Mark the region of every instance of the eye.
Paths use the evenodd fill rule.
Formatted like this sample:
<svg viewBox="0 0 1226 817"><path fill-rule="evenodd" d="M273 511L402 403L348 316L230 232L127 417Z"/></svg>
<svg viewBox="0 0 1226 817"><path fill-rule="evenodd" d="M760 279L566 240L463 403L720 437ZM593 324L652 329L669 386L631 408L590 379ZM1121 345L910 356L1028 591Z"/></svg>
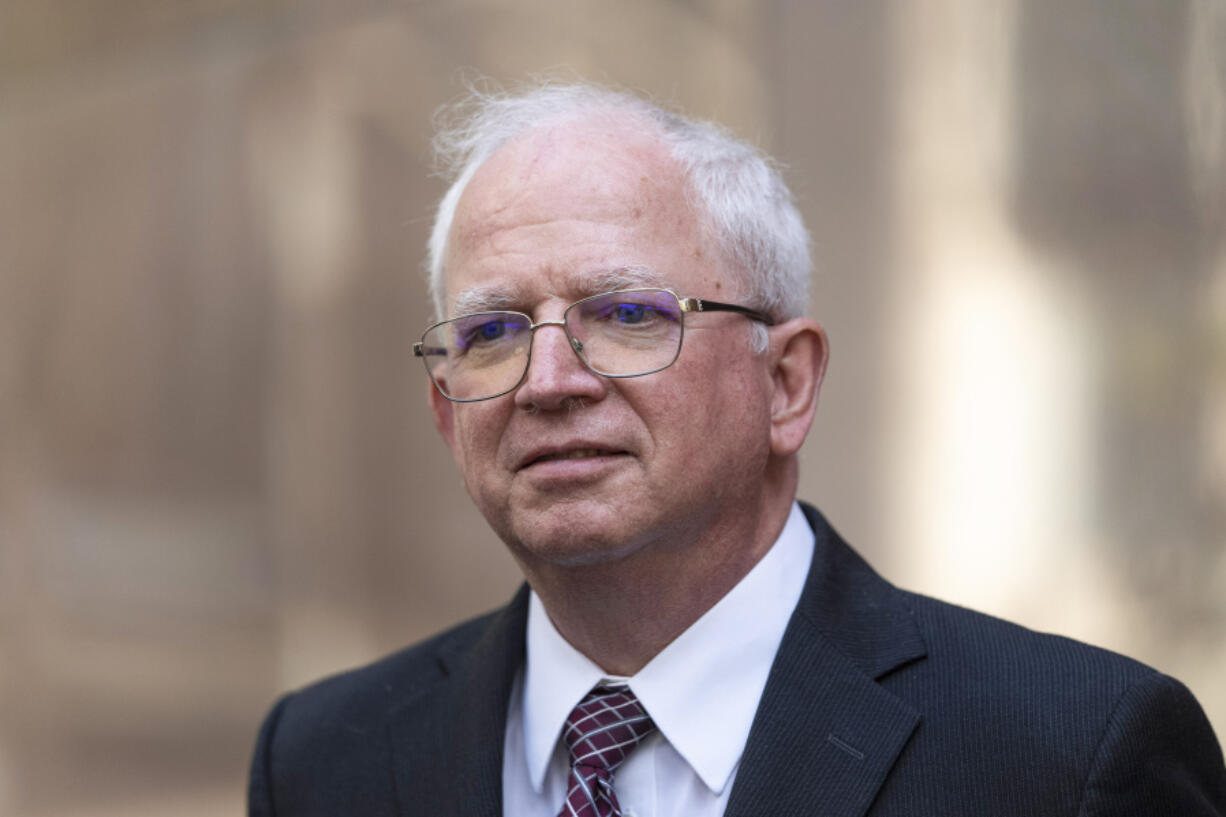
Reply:
<svg viewBox="0 0 1226 817"><path fill-rule="evenodd" d="M506 317L501 316L493 317L486 316L475 320L458 324L457 329L458 346L463 349L492 345L504 340L514 328Z"/></svg>
<svg viewBox="0 0 1226 817"><path fill-rule="evenodd" d="M641 304L625 303L621 303L616 305L612 311L613 316L618 322L628 324L636 324L641 322L648 317L648 307Z"/></svg>
<svg viewBox="0 0 1226 817"><path fill-rule="evenodd" d="M669 327L679 325L680 315L676 299L670 292L661 290L633 290L608 293L579 302L577 311L570 313L569 321L577 321L579 331L614 333L621 337L642 336L648 333L662 331Z"/></svg>
<svg viewBox="0 0 1226 817"><path fill-rule="evenodd" d="M506 331L506 324L502 321L488 321L477 327L476 336L480 339L486 341L496 340L504 335Z"/></svg>

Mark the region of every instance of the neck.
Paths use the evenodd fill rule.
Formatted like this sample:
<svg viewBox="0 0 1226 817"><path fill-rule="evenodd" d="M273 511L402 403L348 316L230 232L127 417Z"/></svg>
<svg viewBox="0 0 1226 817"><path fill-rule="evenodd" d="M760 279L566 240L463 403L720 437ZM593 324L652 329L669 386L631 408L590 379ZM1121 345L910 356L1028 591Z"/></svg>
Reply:
<svg viewBox="0 0 1226 817"><path fill-rule="evenodd" d="M577 566L520 563L560 635L609 674L632 676L727 594L759 561L775 542L785 523L795 494L795 470L793 466L789 487L781 491L767 491L756 509L738 509L737 515L707 527L688 542L659 542L612 563Z"/></svg>

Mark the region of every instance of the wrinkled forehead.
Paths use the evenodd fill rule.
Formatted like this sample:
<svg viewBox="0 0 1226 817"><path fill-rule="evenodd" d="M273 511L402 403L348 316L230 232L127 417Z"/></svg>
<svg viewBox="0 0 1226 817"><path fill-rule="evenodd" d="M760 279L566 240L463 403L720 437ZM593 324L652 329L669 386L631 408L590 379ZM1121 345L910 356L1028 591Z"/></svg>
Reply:
<svg viewBox="0 0 1226 817"><path fill-rule="evenodd" d="M640 235L654 235L659 242L683 240L705 246L710 243L692 203L683 169L657 133L640 125L635 127L610 115L540 127L505 144L477 169L460 199L448 238L445 265L446 301L454 304L455 297L475 284L457 271L470 259L505 251L507 237L533 229L567 235L566 224L583 230L598 225L626 227L638 224ZM610 274L633 264L610 265Z"/></svg>
<svg viewBox="0 0 1226 817"><path fill-rule="evenodd" d="M616 218L628 211L673 211L678 218L691 214L682 170L658 137L608 118L564 122L535 129L510 141L483 163L470 181L458 205L449 240L452 256L462 253L491 234L505 228L557 216L558 207L567 203L583 206L571 214L576 217Z"/></svg>

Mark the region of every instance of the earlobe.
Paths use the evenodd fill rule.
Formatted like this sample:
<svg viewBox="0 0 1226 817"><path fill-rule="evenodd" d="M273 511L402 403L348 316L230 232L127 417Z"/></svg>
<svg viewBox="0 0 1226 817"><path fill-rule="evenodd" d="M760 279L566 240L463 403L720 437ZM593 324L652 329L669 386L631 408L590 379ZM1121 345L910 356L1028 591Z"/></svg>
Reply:
<svg viewBox="0 0 1226 817"><path fill-rule="evenodd" d="M769 329L771 336L772 392L771 415L771 449L776 456L788 456L797 452L803 443L814 418L828 359L828 340L823 328L810 318L797 318Z"/></svg>

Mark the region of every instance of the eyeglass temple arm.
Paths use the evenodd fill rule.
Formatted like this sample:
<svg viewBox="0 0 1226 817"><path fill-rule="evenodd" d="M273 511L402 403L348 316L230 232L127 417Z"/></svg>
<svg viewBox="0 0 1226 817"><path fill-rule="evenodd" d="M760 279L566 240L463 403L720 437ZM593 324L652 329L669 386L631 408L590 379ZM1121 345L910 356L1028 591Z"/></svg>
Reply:
<svg viewBox="0 0 1226 817"><path fill-rule="evenodd" d="M429 355L446 356L446 348L434 346L428 347L424 346L422 342L417 342L413 344L413 353L415 357L425 357Z"/></svg>
<svg viewBox="0 0 1226 817"><path fill-rule="evenodd" d="M775 326L775 321L763 313L738 305L689 297L679 299L683 310L689 312L705 312L725 311L739 313L770 326Z"/></svg>

